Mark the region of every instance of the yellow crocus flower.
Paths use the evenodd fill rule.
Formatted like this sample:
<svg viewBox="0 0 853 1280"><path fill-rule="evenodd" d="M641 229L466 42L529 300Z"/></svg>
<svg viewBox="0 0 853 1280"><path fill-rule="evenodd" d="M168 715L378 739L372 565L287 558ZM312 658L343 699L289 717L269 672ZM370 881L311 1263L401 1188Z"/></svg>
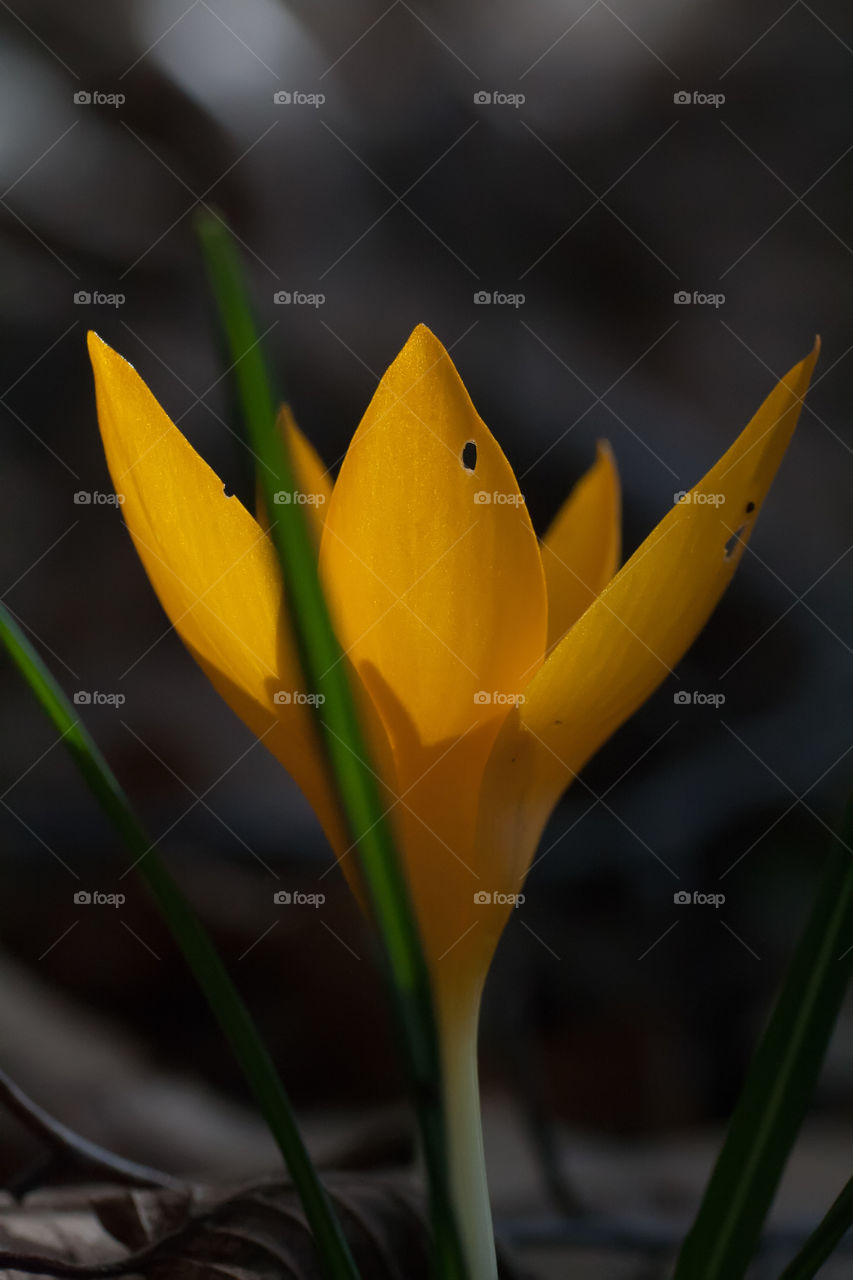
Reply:
<svg viewBox="0 0 853 1280"><path fill-rule="evenodd" d="M606 445L539 541L510 465L475 409L446 350L422 325L384 375L353 438L335 484L286 411L282 414L301 491L317 539L320 574L340 643L345 650L412 892L442 1026L455 1187L473 1276L493 1275L489 1210L482 1169L475 1054L478 1002L491 957L547 821L565 788L599 747L653 692L693 642L731 579L794 429L819 345L779 383L732 446L619 570L620 504L616 467ZM93 334L89 335L100 426L110 472L137 552L171 622L221 695L288 770L312 805L351 884L356 870L304 684L276 555L263 525L236 499L179 432L134 369Z"/></svg>

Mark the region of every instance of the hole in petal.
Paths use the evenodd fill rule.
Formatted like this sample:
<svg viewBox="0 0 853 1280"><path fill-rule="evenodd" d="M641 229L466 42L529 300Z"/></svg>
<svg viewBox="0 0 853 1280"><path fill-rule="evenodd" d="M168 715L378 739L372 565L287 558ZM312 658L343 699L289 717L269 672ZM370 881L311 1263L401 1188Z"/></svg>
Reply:
<svg viewBox="0 0 853 1280"><path fill-rule="evenodd" d="M729 561L734 554L737 547L740 545L742 536L746 529L746 525L742 525L731 536L725 544L724 553L724 558Z"/></svg>
<svg viewBox="0 0 853 1280"><path fill-rule="evenodd" d="M471 473L475 472L477 460L477 446L475 441L471 440L464 445L461 456L461 462L464 469Z"/></svg>
<svg viewBox="0 0 853 1280"><path fill-rule="evenodd" d="M747 514L751 514L755 509L755 503L751 501L747 503L745 510Z"/></svg>

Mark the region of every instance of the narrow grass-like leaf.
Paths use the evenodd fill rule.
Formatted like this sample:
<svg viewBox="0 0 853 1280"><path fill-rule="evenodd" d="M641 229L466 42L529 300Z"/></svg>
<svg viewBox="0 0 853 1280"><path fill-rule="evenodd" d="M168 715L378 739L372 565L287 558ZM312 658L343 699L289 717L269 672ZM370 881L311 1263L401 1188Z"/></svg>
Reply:
<svg viewBox="0 0 853 1280"><path fill-rule="evenodd" d="M201 988L214 1015L226 1037L285 1160L309 1222L326 1276L331 1280L359 1280L359 1275L343 1232L298 1131L289 1098L258 1031L212 941L149 838L129 800L100 751L59 686L9 612L0 603L0 640L59 733L91 792L133 856L133 867L146 885Z"/></svg>
<svg viewBox="0 0 853 1280"><path fill-rule="evenodd" d="M853 1177L845 1186L818 1226L782 1273L779 1280L811 1280L831 1255L844 1236L853 1224Z"/></svg>
<svg viewBox="0 0 853 1280"><path fill-rule="evenodd" d="M274 493L298 489L284 436L276 427L277 410L237 252L226 226L218 217L204 213L196 223L231 352L250 443L255 453L273 541L281 564L304 672L310 692L321 695L317 711L327 755L335 778L347 824L357 850L361 878L382 945L392 1001L419 1124L430 1191L436 1273L443 1280L464 1278L465 1270L450 1190L438 1036L428 971L405 876L391 834L357 714L345 661L331 621L316 568L316 551L300 504L275 504Z"/></svg>
<svg viewBox="0 0 853 1280"><path fill-rule="evenodd" d="M813 907L795 951L783 985L754 1058L694 1224L684 1242L673 1280L741 1280L755 1251L766 1216L805 1113L808 1109L853 967L853 805L851 801L831 845Z"/></svg>

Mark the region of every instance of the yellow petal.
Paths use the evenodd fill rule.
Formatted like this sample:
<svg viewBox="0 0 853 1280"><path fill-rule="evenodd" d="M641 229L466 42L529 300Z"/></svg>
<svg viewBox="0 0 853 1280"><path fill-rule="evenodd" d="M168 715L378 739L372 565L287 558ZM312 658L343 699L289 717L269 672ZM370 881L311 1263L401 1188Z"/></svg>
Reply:
<svg viewBox="0 0 853 1280"><path fill-rule="evenodd" d="M285 437L285 443L296 475L300 477L300 488L296 494L282 495L286 499L299 501L305 511L311 531L318 548L332 490L332 478L316 450L297 425L290 406L284 403L280 408L277 423L279 430ZM263 528L269 528L261 487L258 483L256 498L256 519Z"/></svg>
<svg viewBox="0 0 853 1280"><path fill-rule="evenodd" d="M294 697L304 687L293 636L287 619L278 564L270 540L236 497L226 497L222 482L177 429L132 367L91 332L89 348L95 379L99 423L110 473L117 493L123 496L121 511L150 580L174 628L224 699L290 772L318 814L333 844L340 848L346 843L310 709Z"/></svg>
<svg viewBox="0 0 853 1280"><path fill-rule="evenodd" d="M412 721L415 741L428 747L487 721L495 731L507 708L506 695L515 695L542 661L546 628L545 587L537 541L511 468L492 435L477 414L446 350L426 328L420 325L382 379L346 455L329 504L320 553L321 575L341 642L359 671L370 667L379 672L390 696L378 697L396 751L405 747L399 709ZM466 468L474 442L477 462ZM405 765L400 769L403 782L413 774Z"/></svg>
<svg viewBox="0 0 853 1280"><path fill-rule="evenodd" d="M506 719L492 750L483 781L477 846L492 850L496 876L523 878L550 812L563 791L594 752L642 704L679 661L709 617L736 568L774 476L792 436L819 348L815 349L780 382L730 449L682 502L676 504L551 654L525 691L525 702Z"/></svg>
<svg viewBox="0 0 853 1280"><path fill-rule="evenodd" d="M599 441L595 463L577 483L552 522L542 541L542 560L546 579L548 600L548 648L552 648L589 606L614 575L619 564L621 541L621 511L619 478L610 446L606 441Z"/></svg>
<svg viewBox="0 0 853 1280"><path fill-rule="evenodd" d="M449 987L464 987L470 992L485 975L495 940L472 929L480 914L474 896L483 885L483 870L475 864L474 845L478 791L469 779L481 776L483 757L493 737L492 725L485 721L465 734L428 745L420 744L415 728L401 707L391 719L403 741L398 743L396 757L408 772L404 779L398 775L394 757L383 761L381 775L390 782L384 801L405 867L426 956L439 995ZM395 696L385 687L381 675L368 665L362 672L375 704L387 708ZM343 858L342 867L352 888L362 899L354 856ZM380 743L373 759L382 760ZM458 945L468 935L466 944Z"/></svg>

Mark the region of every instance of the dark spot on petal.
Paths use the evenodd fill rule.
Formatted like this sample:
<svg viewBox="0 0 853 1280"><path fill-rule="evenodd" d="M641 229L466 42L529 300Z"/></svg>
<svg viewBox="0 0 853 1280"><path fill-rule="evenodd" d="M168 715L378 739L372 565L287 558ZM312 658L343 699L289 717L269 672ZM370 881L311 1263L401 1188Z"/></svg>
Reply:
<svg viewBox="0 0 853 1280"><path fill-rule="evenodd" d="M747 503L745 510L747 515L751 513L755 510L755 503L751 501Z"/></svg>
<svg viewBox="0 0 853 1280"><path fill-rule="evenodd" d="M477 457L477 446L475 441L471 440L464 445L461 456L461 462L464 469L469 472L473 473L476 469Z"/></svg>
<svg viewBox="0 0 853 1280"><path fill-rule="evenodd" d="M743 525L733 533L726 543L724 549L724 558L729 561L733 556L737 547L740 543L743 534L747 526Z"/></svg>

